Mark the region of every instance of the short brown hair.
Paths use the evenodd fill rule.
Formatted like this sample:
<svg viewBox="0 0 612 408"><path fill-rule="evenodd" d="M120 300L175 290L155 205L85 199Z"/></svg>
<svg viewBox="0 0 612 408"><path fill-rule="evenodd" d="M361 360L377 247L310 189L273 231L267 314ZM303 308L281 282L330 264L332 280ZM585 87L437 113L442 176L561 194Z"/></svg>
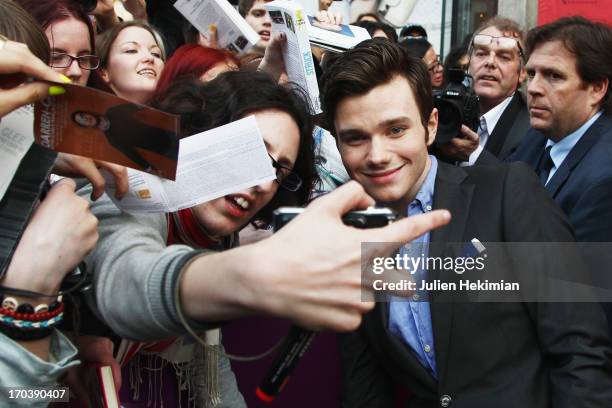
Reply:
<svg viewBox="0 0 612 408"><path fill-rule="evenodd" d="M242 17L246 17L247 15L250 11L255 3L261 0L239 0L238 5L238 9L239 13ZM267 3L273 0L262 0Z"/></svg>
<svg viewBox="0 0 612 408"><path fill-rule="evenodd" d="M423 61L409 55L407 51L402 47L385 39L376 38L371 40L363 41L354 48L336 56L326 64L323 75L321 79L322 85L321 99L326 125L333 130L333 123L337 107L342 100L348 97L364 95L374 88L389 82L397 76L405 78L412 88L421 118L421 122L426 130L429 119L434 106L433 102L430 77L426 66Z"/></svg>
<svg viewBox="0 0 612 408"><path fill-rule="evenodd" d="M519 39L522 43L524 40L525 34L521 26L515 21L511 19L499 16L494 16L481 24L474 32L474 34L478 34L490 27L495 27L505 35L510 35L511 37Z"/></svg>
<svg viewBox="0 0 612 408"><path fill-rule="evenodd" d="M570 53L575 56L578 75L585 83L591 83L608 80L608 90L601 103L602 109L609 113L612 112L612 103L610 95L612 84L612 28L606 24L594 22L578 16L560 19L548 24L537 27L529 31L526 41L526 49L528 55L541 44L556 41L560 41Z"/></svg>

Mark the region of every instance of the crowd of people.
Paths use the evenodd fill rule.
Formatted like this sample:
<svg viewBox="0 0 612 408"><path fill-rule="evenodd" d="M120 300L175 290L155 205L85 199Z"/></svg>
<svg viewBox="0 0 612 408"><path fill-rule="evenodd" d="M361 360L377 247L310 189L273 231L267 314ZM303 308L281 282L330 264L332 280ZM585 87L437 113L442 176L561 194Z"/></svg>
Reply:
<svg viewBox="0 0 612 408"><path fill-rule="evenodd" d="M8 388L34 389L68 386L74 406L89 406L91 394L85 373L90 365L110 366L117 391L133 397L134 406L246 407L248 403L222 342L225 323L249 316L273 316L310 330L338 332L340 378L325 405L351 407L611 407L612 397L612 303L596 297L586 301L552 301L469 302L459 292L415 291L373 302L374 287L363 270L363 260L406 253L409 243L424 245L422 256L454 256L442 244L451 242L532 243L612 242L612 119L610 89L612 74L612 26L572 16L524 31L515 21L499 16L489 19L442 61L422 26L410 25L398 31L373 14L362 14L352 23L366 29L372 38L340 54L312 47L323 114L312 116L307 94L289 80L281 54L287 38L273 31L264 0L239 0L238 11L262 39L249 52L237 55L218 46L216 25L201 34L172 8L157 1L125 1L134 19L122 21L107 0L88 10L76 0L0 0L0 120L22 106L71 92L65 83L91 87L180 117L179 137L187 137L253 115L275 172L273 180L171 213L131 213L116 205L129 191L128 169L116 164L31 146L15 173L41 168L49 180L28 221L15 232L6 267L0 273L0 406L48 406L45 398L14 398ZM435 141L443 120L433 95L446 87L451 69L466 72L477 98L479 126L462 125L454 139ZM399 219L384 227L361 229L343 224L345 213L374 206L388 207ZM576 253L542 246L540 258L552 260L559 276L573 278ZM306 209L280 230L272 233L273 211L286 205ZM453 281L461 276L421 267L412 279ZM319 21L340 24L339 16L327 10L331 2L320 2ZM77 293L65 287L75 274L89 280ZM9 189L0 202L1 219L15 194ZM543 269L536 280L540 291L551 291ZM526 265L507 255L503 263L519 269ZM608 268L588 272L600 282ZM119 348L128 349L131 358L118 360ZM113 128L113 138L121 138L122 124ZM334 361L319 361L322 370Z"/></svg>

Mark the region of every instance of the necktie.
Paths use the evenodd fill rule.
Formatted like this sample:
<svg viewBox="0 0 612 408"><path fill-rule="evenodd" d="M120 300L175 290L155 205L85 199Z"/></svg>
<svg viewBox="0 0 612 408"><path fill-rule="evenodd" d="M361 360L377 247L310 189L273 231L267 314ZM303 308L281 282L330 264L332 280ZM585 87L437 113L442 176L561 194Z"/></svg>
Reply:
<svg viewBox="0 0 612 408"><path fill-rule="evenodd" d="M547 146L540 161L537 171L539 177L543 185L546 185L550 171L554 165L554 163L550 155L550 151L553 146Z"/></svg>
<svg viewBox="0 0 612 408"><path fill-rule="evenodd" d="M478 128L479 144L480 146L484 146L486 143L489 136L486 121L484 116L483 115L480 119L480 123Z"/></svg>

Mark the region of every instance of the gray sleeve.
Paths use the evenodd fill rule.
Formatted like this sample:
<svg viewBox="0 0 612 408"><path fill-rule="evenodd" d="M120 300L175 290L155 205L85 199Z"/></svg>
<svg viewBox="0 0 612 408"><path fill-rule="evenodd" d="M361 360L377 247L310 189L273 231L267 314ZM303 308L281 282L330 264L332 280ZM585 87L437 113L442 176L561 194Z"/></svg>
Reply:
<svg viewBox="0 0 612 408"><path fill-rule="evenodd" d="M88 269L93 275L93 301L89 298L96 314L120 336L127 339L139 341L153 341L186 333L179 320L176 308L175 291L181 269L188 261L202 253L184 245L166 245L167 233L167 223L165 214L131 214L120 211L105 193L101 198L91 204L91 210L99 220L98 228L100 237L95 248L85 261ZM91 192L91 186L79 190L79 195L87 199ZM195 330L207 329L211 326L191 322Z"/></svg>
<svg viewBox="0 0 612 408"><path fill-rule="evenodd" d="M10 399L7 387L16 387L24 389L50 388L58 386L58 380L70 368L80 363L76 358L77 350L67 338L57 330L54 330L51 336L49 361L44 361L24 348L16 342L0 333L0 374L0 407L48 407L49 400L32 398L20 399Z"/></svg>

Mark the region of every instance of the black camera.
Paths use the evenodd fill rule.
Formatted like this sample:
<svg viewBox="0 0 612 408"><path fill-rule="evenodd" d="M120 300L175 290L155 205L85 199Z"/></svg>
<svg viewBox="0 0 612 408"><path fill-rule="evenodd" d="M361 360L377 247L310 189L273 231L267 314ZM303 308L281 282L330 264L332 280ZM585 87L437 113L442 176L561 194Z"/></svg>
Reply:
<svg viewBox="0 0 612 408"><path fill-rule="evenodd" d="M463 123L475 132L478 128L480 112L479 111L479 98L474 91L472 87L472 77L459 69L450 69L448 83L444 90L433 90L434 105L438 111L438 126L435 144L444 144L460 134L460 129Z"/></svg>

